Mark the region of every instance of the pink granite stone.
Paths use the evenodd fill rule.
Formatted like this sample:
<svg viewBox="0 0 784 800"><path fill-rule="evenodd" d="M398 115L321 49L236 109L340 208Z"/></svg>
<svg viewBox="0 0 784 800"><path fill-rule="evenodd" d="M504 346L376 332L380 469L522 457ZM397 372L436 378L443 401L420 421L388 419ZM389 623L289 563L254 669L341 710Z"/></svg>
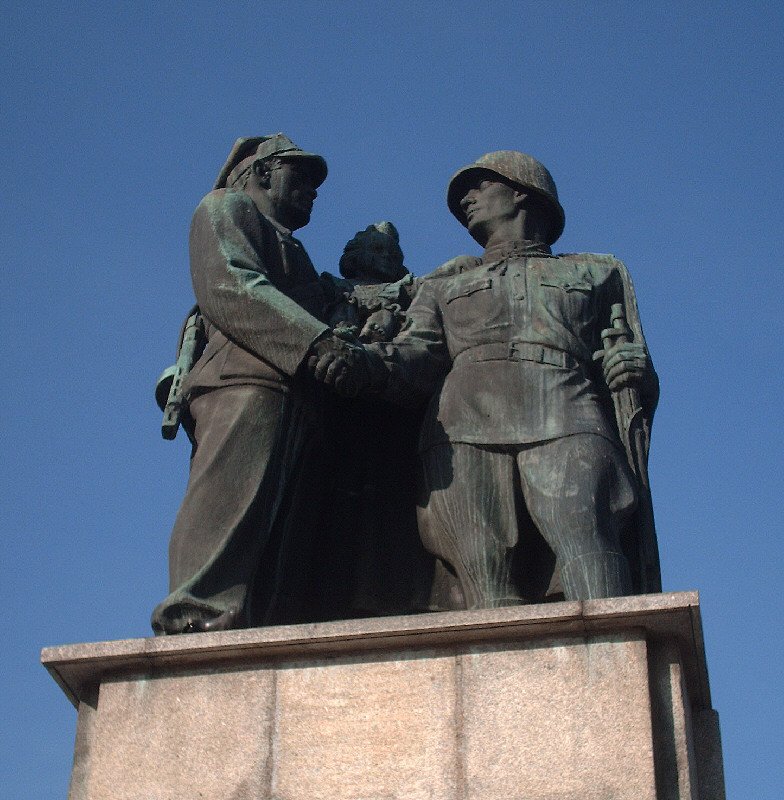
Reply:
<svg viewBox="0 0 784 800"><path fill-rule="evenodd" d="M455 681L453 657L424 652L415 658L400 653L390 658L340 659L309 664L287 665L278 672L275 743L275 765L271 796L277 800L438 800L456 799Z"/></svg>
<svg viewBox="0 0 784 800"><path fill-rule="evenodd" d="M564 639L472 650L460 659L460 682L462 686L462 734L465 763L465 800L657 800L650 723L646 645L642 634L624 634L572 640Z"/></svg>
<svg viewBox="0 0 784 800"><path fill-rule="evenodd" d="M262 669L257 671L212 673L166 677L140 677L105 682L101 687L85 798L92 800L198 800L248 800L263 797L262 790L267 783L273 674Z"/></svg>
<svg viewBox="0 0 784 800"><path fill-rule="evenodd" d="M724 800L718 720L712 709L696 593L683 593L259 629L65 646L44 650L42 660L80 712L70 800L451 800Z"/></svg>

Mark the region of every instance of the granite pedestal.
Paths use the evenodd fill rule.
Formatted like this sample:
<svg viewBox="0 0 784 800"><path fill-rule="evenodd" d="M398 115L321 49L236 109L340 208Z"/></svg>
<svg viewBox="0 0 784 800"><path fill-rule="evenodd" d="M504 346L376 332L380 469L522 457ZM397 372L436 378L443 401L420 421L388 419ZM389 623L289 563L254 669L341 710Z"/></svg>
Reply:
<svg viewBox="0 0 784 800"><path fill-rule="evenodd" d="M723 775L717 714L712 710L696 592L234 631L46 648L41 659L79 712L69 800L504 800L724 800Z"/></svg>

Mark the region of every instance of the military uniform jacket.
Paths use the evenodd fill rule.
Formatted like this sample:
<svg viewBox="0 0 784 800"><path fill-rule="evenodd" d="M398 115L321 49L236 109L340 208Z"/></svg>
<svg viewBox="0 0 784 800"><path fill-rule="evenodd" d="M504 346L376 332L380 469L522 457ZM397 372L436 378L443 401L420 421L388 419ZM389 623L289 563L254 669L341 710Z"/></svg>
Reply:
<svg viewBox="0 0 784 800"><path fill-rule="evenodd" d="M289 378L294 374L316 338L328 329L318 318L325 305L325 290L303 246L289 231L262 215L251 198L244 192L220 188L207 195L195 210L190 233L190 254L192 281L197 302L205 319L208 344L184 384L184 392L242 384L259 384L286 391Z"/></svg>
<svg viewBox="0 0 784 800"><path fill-rule="evenodd" d="M609 391L591 355L601 348L600 331L610 326L610 306L617 302L623 303L635 341L644 341L629 276L623 264L612 256L589 254L550 255L548 251L512 244L486 252L481 259L464 256L453 260L427 276L407 313L407 328L390 344L375 345L389 374L389 399L400 401L434 393L420 440L421 449L446 441L488 445L524 445L579 433L594 433L619 443Z"/></svg>

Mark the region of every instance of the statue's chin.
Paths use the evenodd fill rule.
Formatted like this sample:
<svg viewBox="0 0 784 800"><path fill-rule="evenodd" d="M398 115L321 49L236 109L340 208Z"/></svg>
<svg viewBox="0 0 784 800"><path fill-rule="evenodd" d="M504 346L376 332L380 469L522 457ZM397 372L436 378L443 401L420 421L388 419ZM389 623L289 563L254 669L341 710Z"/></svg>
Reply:
<svg viewBox="0 0 784 800"><path fill-rule="evenodd" d="M279 220L281 224L293 231L301 228L307 225L310 220L311 214L310 210L305 210L300 208L292 207L287 209L285 214L281 215L283 218Z"/></svg>
<svg viewBox="0 0 784 800"><path fill-rule="evenodd" d="M489 237L489 227L485 222L480 219L475 219L473 222L470 217L469 217L465 226L474 240L484 247Z"/></svg>

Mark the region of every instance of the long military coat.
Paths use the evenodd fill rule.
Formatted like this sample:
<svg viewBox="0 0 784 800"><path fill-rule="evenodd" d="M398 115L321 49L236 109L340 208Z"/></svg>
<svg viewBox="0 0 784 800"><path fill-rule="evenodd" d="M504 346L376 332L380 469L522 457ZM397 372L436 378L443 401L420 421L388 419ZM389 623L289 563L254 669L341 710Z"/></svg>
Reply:
<svg viewBox="0 0 784 800"><path fill-rule="evenodd" d="M282 520L279 513L313 426L305 423L309 406L303 402L295 374L315 339L329 328L315 316L324 310L324 289L303 246L287 231L263 216L247 193L220 188L203 198L194 215L190 241L192 281L208 336L207 346L183 385L193 419L194 444L188 488L176 520L169 548L170 595L153 611L154 630L178 633L184 621L196 615L207 620L228 612L236 617L235 625L260 624L281 577L273 567L283 559L281 548L288 545L289 529L307 528L307 521L294 520L292 515L317 504L302 502ZM282 530L276 554L268 551L273 530ZM254 596L264 598L252 610Z"/></svg>

